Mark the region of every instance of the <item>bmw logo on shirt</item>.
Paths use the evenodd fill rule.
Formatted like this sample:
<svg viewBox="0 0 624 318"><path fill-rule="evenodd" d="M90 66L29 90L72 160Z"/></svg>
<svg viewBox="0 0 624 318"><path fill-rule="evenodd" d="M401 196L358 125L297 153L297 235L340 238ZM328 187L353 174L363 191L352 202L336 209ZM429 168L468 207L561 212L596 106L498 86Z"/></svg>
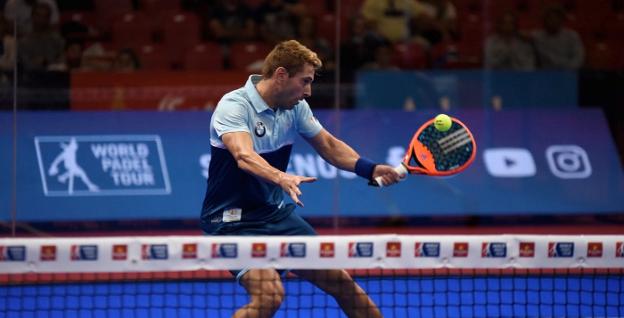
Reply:
<svg viewBox="0 0 624 318"><path fill-rule="evenodd" d="M258 121L256 124L255 129L255 133L258 137L262 137L264 136L266 132L266 128L262 121Z"/></svg>

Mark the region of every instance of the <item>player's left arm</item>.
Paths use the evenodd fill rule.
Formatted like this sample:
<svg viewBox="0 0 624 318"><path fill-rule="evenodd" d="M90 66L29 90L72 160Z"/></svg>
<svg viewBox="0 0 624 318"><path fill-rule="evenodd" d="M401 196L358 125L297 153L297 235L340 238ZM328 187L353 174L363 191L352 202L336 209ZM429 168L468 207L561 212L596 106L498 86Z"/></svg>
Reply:
<svg viewBox="0 0 624 318"><path fill-rule="evenodd" d="M356 167L361 156L352 148L344 142L335 137L325 129L321 129L319 133L312 137L306 139L311 145L326 161L340 169L357 173L359 169ZM372 170L372 176L358 174L366 178L373 179L377 177L382 177L384 184L393 184L400 181L400 176L391 166L382 164L376 164Z"/></svg>

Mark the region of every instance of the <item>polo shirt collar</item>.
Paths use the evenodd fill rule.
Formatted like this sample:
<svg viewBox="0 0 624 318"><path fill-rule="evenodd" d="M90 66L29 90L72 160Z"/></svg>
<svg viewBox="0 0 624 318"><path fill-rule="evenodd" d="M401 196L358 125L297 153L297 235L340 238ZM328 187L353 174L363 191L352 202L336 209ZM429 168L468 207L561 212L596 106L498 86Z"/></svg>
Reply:
<svg viewBox="0 0 624 318"><path fill-rule="evenodd" d="M261 75L254 74L249 76L248 80L245 85L245 90L251 101L252 105L258 114L271 108L267 104L262 98L259 94L257 90L255 85L262 79Z"/></svg>

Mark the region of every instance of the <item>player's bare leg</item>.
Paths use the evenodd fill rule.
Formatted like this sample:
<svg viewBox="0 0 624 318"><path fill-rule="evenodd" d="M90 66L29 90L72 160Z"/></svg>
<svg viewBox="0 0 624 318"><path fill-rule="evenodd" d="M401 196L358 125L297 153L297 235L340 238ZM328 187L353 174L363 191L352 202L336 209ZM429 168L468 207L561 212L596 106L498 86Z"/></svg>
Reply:
<svg viewBox="0 0 624 318"><path fill-rule="evenodd" d="M346 315L351 318L381 318L382 316L380 311L376 305L365 292L351 277L345 270L334 269L336 270L300 270L294 271L297 275L309 281L317 286L322 290L334 297Z"/></svg>
<svg viewBox="0 0 624 318"><path fill-rule="evenodd" d="M275 269L252 269L243 275L240 280L241 285L245 288L250 297L250 302L235 312L233 317L238 318L259 318L272 317L279 308L284 298L284 289L279 275Z"/></svg>

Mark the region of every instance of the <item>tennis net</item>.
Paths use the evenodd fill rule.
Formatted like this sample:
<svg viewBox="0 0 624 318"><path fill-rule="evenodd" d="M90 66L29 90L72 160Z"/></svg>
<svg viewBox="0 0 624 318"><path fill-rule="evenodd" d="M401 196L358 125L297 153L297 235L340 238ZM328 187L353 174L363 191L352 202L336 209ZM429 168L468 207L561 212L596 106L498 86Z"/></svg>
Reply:
<svg viewBox="0 0 624 318"><path fill-rule="evenodd" d="M75 238L44 239L34 238L0 239L0 317L231 317L236 309L248 303L249 297L228 270L245 268L310 269L346 269L376 304L384 317L624 317L624 236L554 236L532 235L468 236L370 235L366 236L270 237L204 237L198 236ZM335 299L294 274L287 274L283 279L285 297L274 317L345 317Z"/></svg>

